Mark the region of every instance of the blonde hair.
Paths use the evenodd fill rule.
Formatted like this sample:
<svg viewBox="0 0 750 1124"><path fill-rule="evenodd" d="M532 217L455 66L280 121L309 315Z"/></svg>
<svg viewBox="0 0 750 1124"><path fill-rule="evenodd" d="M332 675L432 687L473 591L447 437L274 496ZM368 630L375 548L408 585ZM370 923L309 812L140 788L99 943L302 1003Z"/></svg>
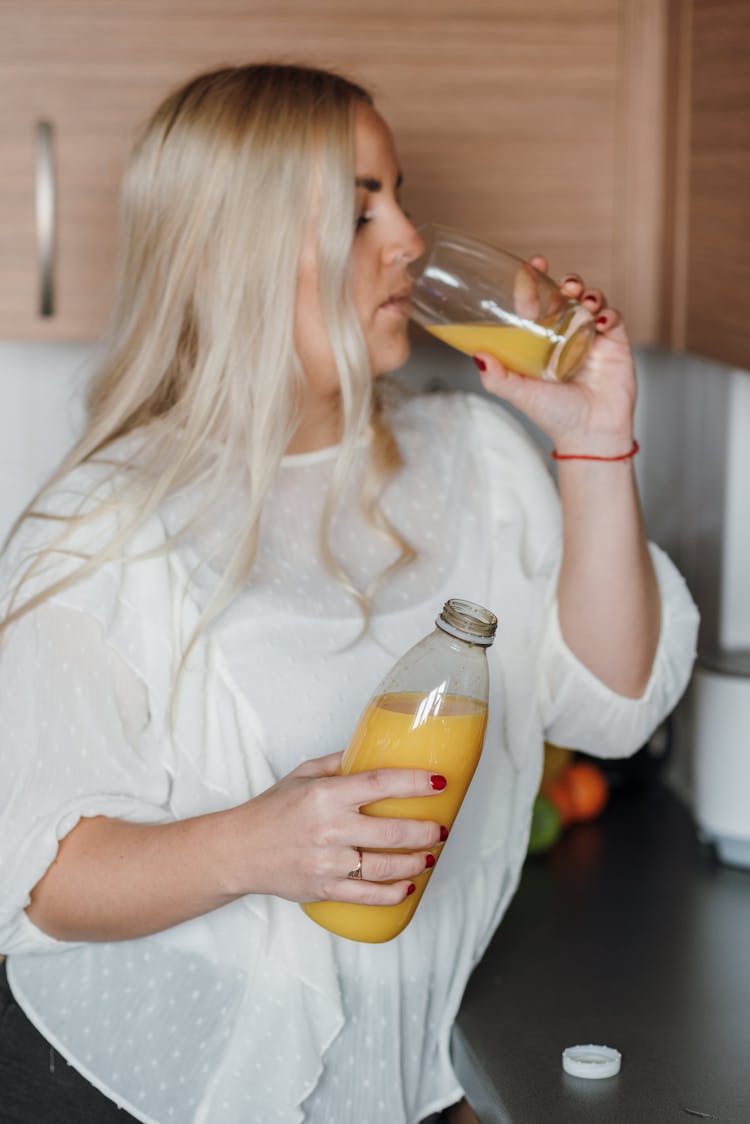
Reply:
<svg viewBox="0 0 750 1124"><path fill-rule="evenodd" d="M328 525L362 433L372 425L371 455L362 504L372 524L401 549L396 566L416 556L377 507L384 485L402 463L385 417L350 294L349 275L354 213L354 115L357 104L372 104L367 91L339 75L312 68L268 64L223 68L194 78L164 100L142 130L125 171L122 192L122 244L114 306L103 357L90 391L86 432L16 524L27 518L60 519L62 531L32 562L18 584L1 628L50 596L86 576L112 558L165 499L191 483L208 484L207 511L241 469L249 496L245 527L183 653L182 663L196 639L250 577L257 551L260 519L265 499L300 417L305 378L294 345L296 279L314 178L326 186L318 201L318 267L322 309L340 379L342 444L326 509L321 548L328 565L361 606L366 624L373 590L358 590L328 545ZM99 458L114 441L132 434L144 435L125 473L120 462L112 473L116 493L71 516L53 515L35 506L48 488L84 462ZM114 510L120 515L118 530L102 548L80 558L77 569L16 606L18 592L45 554L66 553L65 543L77 526Z"/></svg>

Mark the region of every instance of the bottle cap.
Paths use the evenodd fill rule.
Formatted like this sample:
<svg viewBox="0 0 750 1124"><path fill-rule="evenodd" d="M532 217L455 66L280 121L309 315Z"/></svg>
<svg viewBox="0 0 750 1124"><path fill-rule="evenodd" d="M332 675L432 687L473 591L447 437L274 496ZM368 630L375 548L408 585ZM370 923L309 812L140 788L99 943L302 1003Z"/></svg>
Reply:
<svg viewBox="0 0 750 1124"><path fill-rule="evenodd" d="M564 1071L571 1075L588 1079L598 1079L610 1077L619 1073L621 1066L621 1055L618 1050L606 1046L589 1044L568 1047L564 1050L562 1056L562 1063Z"/></svg>
<svg viewBox="0 0 750 1124"><path fill-rule="evenodd" d="M459 599L450 599L445 604L442 611L436 621L436 625L445 632L470 643L486 646L492 645L499 620L490 610L471 602Z"/></svg>

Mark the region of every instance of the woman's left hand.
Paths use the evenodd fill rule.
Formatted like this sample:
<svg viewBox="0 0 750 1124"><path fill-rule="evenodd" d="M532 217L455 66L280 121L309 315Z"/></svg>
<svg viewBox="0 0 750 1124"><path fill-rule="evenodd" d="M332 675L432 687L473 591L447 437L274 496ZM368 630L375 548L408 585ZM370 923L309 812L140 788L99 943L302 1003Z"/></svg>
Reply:
<svg viewBox="0 0 750 1124"><path fill-rule="evenodd" d="M636 398L636 381L633 359L624 325L617 311L608 308L605 296L600 290L587 288L579 275L567 274L561 284L561 291L567 296L580 301L595 317L596 335L588 357L581 369L567 382L559 383L524 376L509 370L488 353L479 352L475 358L485 389L518 409L553 440L559 453L585 453L606 456L627 452L633 440L633 417ZM546 273L547 260L537 255L529 260L532 265Z"/></svg>

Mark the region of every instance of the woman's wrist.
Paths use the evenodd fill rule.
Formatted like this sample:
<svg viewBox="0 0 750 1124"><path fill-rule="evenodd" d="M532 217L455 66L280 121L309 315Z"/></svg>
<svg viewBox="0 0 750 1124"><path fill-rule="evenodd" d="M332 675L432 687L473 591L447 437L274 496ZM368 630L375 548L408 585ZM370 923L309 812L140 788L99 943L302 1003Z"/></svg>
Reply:
<svg viewBox="0 0 750 1124"><path fill-rule="evenodd" d="M248 857L246 834L243 830L245 817L241 814L245 807L241 805L214 813L206 817L206 845L210 853L210 862L216 873L216 886L218 893L229 902L252 891L248 885L247 862Z"/></svg>
<svg viewBox="0 0 750 1124"><path fill-rule="evenodd" d="M632 424L621 429L602 431L567 432L554 439L554 450L558 458L599 458L606 459L632 456L635 439Z"/></svg>

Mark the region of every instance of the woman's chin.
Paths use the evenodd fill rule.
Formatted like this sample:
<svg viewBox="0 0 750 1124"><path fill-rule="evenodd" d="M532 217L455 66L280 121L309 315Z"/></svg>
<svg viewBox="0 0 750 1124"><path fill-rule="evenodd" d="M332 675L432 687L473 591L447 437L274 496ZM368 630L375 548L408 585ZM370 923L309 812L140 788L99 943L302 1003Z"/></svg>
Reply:
<svg viewBox="0 0 750 1124"><path fill-rule="evenodd" d="M397 371L408 361L411 351L410 339L406 336L395 342L389 347L379 349L379 353L370 359L374 378Z"/></svg>

